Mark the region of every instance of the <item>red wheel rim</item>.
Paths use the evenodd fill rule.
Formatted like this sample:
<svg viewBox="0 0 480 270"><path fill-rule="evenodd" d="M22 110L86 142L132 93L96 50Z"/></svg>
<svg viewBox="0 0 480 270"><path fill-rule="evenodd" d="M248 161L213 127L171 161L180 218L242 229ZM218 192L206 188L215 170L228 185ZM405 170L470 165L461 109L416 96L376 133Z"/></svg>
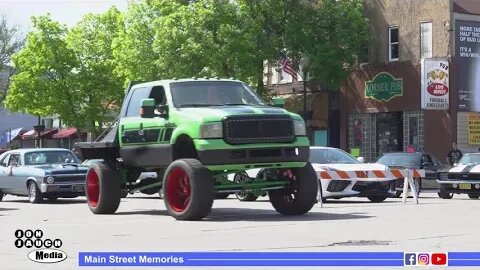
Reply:
<svg viewBox="0 0 480 270"><path fill-rule="evenodd" d="M183 212L187 208L191 198L191 189L190 180L188 176L185 171L181 168L176 167L170 173L167 178L168 184L166 191L166 200L169 206L173 211L178 212Z"/></svg>
<svg viewBox="0 0 480 270"><path fill-rule="evenodd" d="M88 171L87 178L87 201L90 206L95 207L97 206L98 202L100 189L99 184L99 178L96 172L92 169Z"/></svg>

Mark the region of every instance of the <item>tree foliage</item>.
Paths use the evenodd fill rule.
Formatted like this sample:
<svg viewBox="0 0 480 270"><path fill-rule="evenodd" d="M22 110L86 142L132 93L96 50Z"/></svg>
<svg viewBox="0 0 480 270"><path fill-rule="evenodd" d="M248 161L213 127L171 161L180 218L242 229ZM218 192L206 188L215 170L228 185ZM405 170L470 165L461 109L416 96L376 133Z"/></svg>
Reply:
<svg viewBox="0 0 480 270"><path fill-rule="evenodd" d="M0 104L2 104L4 99L5 99L10 82L10 78L13 74L14 70L11 66L11 59L12 55L18 51L22 46L24 41L18 30L17 26L10 26L6 16L0 14L0 71L3 75L0 78Z"/></svg>
<svg viewBox="0 0 480 270"><path fill-rule="evenodd" d="M121 13L114 8L103 14L85 16L74 28L70 29L54 21L48 16L44 16L33 18L34 30L28 34L26 46L18 53L14 55L13 61L19 72L13 76L9 94L6 100L6 106L13 111L19 111L41 116L59 115L66 125L93 130L95 122L103 123L120 103L123 96L123 78L118 77L114 71L116 66L112 51L112 44L123 24Z"/></svg>
<svg viewBox="0 0 480 270"><path fill-rule="evenodd" d="M6 104L10 109L40 115L58 114L69 125L90 129L95 121L104 122L110 111L117 108L123 96L123 89L127 82L165 79L175 77L234 77L252 84L262 96L269 96L263 84L264 61L277 64L282 51L297 63L306 55L310 60L309 70L318 82L330 89L337 89L355 63L358 52L368 40L367 21L363 15L363 6L361 0L149 0L131 2L127 12L122 14L114 8L100 15L87 15L73 28L69 29L47 17L34 18L34 29L28 36L27 45L12 59L20 73L14 76L10 92Z"/></svg>

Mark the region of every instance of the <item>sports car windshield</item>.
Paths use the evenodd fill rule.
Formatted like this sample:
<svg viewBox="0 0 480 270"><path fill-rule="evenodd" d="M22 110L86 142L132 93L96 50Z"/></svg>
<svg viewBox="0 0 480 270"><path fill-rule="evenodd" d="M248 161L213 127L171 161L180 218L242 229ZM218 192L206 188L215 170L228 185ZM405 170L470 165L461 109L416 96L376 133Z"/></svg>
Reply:
<svg viewBox="0 0 480 270"><path fill-rule="evenodd" d="M480 155L467 154L463 156L458 163L458 165L472 165L479 164L480 162Z"/></svg>
<svg viewBox="0 0 480 270"><path fill-rule="evenodd" d="M310 149L310 162L320 164L359 164L360 162L351 156L347 153L341 150L337 149Z"/></svg>
<svg viewBox="0 0 480 270"><path fill-rule="evenodd" d="M179 82L171 84L171 90L173 101L175 107L197 107L220 106L249 105L254 106L265 105L263 101L259 98L253 90L243 83L231 81L200 81L196 82Z"/></svg>
<svg viewBox="0 0 480 270"><path fill-rule="evenodd" d="M41 165L52 164L79 163L77 158L69 151L38 151L25 154L25 165Z"/></svg>
<svg viewBox="0 0 480 270"><path fill-rule="evenodd" d="M375 162L388 166L394 166L410 168L415 168L419 167L420 163L420 155L416 153L388 153L383 155Z"/></svg>

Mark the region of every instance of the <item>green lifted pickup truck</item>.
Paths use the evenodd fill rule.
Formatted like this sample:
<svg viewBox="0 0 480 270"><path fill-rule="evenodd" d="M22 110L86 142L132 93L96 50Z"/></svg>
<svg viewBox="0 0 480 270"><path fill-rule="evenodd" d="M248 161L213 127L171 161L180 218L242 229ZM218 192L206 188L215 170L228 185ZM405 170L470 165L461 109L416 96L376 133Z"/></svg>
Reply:
<svg viewBox="0 0 480 270"><path fill-rule="evenodd" d="M199 220L208 215L216 197L222 194L244 191L268 192L271 203L278 212L285 215L297 215L307 213L315 205L318 186L316 174L308 160L309 156L309 141L306 135L305 124L302 118L281 108L284 100L274 99L275 106L267 106L246 83L237 80L192 78L156 81L129 85L118 120L94 142L77 143L77 150L83 159L102 159L102 162L92 163L86 176L86 196L89 207L94 214L112 214L118 209L122 190L127 190L131 193L145 189L163 189L164 201L169 214L178 220ZM258 178L245 184L228 181L227 175L253 168L264 168ZM139 174L146 171L157 172L157 181L137 182Z"/></svg>

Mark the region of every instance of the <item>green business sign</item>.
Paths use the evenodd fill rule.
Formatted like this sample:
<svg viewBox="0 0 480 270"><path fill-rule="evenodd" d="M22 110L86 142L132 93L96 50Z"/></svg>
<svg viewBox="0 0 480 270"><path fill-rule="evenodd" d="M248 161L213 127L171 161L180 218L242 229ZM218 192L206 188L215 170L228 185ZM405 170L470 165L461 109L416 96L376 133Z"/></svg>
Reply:
<svg viewBox="0 0 480 270"><path fill-rule="evenodd" d="M389 73L385 72L380 72L370 81L365 81L365 97L368 98L373 99L377 101L389 101L395 97L402 96L403 94L403 82L402 78L398 79L394 77Z"/></svg>

